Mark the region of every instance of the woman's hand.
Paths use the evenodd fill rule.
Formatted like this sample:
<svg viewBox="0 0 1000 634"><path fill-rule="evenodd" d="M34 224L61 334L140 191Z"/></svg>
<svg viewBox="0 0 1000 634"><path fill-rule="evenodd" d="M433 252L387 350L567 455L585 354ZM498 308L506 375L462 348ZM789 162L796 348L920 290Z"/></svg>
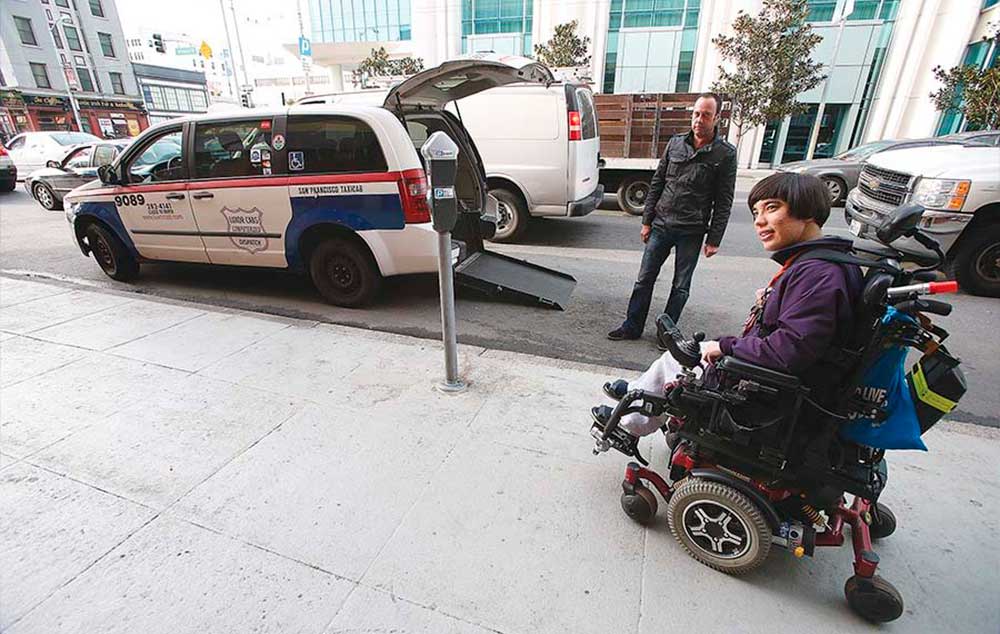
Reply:
<svg viewBox="0 0 1000 634"><path fill-rule="evenodd" d="M724 356L718 341L710 341L703 344L702 357L702 361L705 363L711 363L722 356Z"/></svg>

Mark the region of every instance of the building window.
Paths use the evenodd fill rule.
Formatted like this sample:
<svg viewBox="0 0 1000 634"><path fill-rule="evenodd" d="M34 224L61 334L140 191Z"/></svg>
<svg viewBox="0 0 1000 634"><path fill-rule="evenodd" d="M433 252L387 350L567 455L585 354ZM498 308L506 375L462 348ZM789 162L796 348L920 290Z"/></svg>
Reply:
<svg viewBox="0 0 1000 634"><path fill-rule="evenodd" d="M94 92L94 87L93 82L89 71L85 68L76 67L76 71L81 88L82 91L89 92Z"/></svg>
<svg viewBox="0 0 1000 634"><path fill-rule="evenodd" d="M112 89L113 94L125 94L122 77L121 73L114 72L109 73Z"/></svg>
<svg viewBox="0 0 1000 634"><path fill-rule="evenodd" d="M90 6L90 10L92 15L98 17L106 17L100 0L90 0L89 4Z"/></svg>
<svg viewBox="0 0 1000 634"><path fill-rule="evenodd" d="M52 87L48 77L45 64L31 62L29 64L37 87L40 88L50 89Z"/></svg>
<svg viewBox="0 0 1000 634"><path fill-rule="evenodd" d="M37 46L37 41L33 32L30 19L18 16L13 16L17 30L19 34L22 44Z"/></svg>
<svg viewBox="0 0 1000 634"><path fill-rule="evenodd" d="M466 53L489 51L503 54L532 55L533 0L463 0L462 9L462 50Z"/></svg>
<svg viewBox="0 0 1000 634"><path fill-rule="evenodd" d="M994 6L1000 3L1000 0L984 0L982 10L985 10Z"/></svg>
<svg viewBox="0 0 1000 634"><path fill-rule="evenodd" d="M963 65L976 67L979 71L997 67L1000 63L1000 48L993 39L973 43L969 45L963 58ZM968 124L958 107L963 99L959 90L959 97L960 103L942 113L936 133L937 136L955 133L974 128L967 128Z"/></svg>
<svg viewBox="0 0 1000 634"><path fill-rule="evenodd" d="M103 55L112 58L116 57L114 50L112 37L111 34L98 32L98 36Z"/></svg>
<svg viewBox="0 0 1000 634"><path fill-rule="evenodd" d="M698 31L700 0L615 0L610 2L609 28L603 85L603 92L684 92L690 89Z"/></svg>
<svg viewBox="0 0 1000 634"><path fill-rule="evenodd" d="M68 0L54 0L56 5L63 8L69 8L69 4Z"/></svg>
<svg viewBox="0 0 1000 634"><path fill-rule="evenodd" d="M411 0L380 0L376 2L369 0L309 0L309 6L312 19L312 39L316 42L367 42L411 40Z"/></svg>
<svg viewBox="0 0 1000 634"><path fill-rule="evenodd" d="M82 52L81 42L78 31L75 27L68 25L64 25L63 28L66 40L69 47L72 51Z"/></svg>
<svg viewBox="0 0 1000 634"><path fill-rule="evenodd" d="M899 0L856 0L851 14L845 17L847 21L873 20L894 20L898 11ZM807 0L809 11L807 21L818 23L829 22L833 21L839 0Z"/></svg>
<svg viewBox="0 0 1000 634"><path fill-rule="evenodd" d="M57 29L54 24L51 24L49 30L55 44L56 48L63 49L63 45L62 40Z"/></svg>

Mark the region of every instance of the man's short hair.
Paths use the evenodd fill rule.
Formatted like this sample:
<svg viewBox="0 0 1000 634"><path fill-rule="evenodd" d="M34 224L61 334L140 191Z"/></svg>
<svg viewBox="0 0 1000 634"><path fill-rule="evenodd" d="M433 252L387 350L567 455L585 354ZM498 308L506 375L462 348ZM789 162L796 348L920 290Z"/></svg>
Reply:
<svg viewBox="0 0 1000 634"><path fill-rule="evenodd" d="M721 97L717 93L711 92L703 92L698 95L697 99L710 99L714 100L716 105L716 109L715 113L718 117L721 111L722 103Z"/></svg>
<svg viewBox="0 0 1000 634"><path fill-rule="evenodd" d="M828 219L830 212L830 201L828 189L820 179L812 175L787 172L778 172L763 179L754 185L748 197L748 204L752 210L755 204L761 200L776 199L783 201L788 205L789 211L793 217L805 220L811 219L822 227Z"/></svg>

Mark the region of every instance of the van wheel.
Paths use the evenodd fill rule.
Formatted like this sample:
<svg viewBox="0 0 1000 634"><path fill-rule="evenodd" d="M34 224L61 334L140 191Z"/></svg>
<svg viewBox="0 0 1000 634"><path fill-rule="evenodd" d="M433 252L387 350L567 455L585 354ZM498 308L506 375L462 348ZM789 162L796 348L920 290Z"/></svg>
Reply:
<svg viewBox="0 0 1000 634"><path fill-rule="evenodd" d="M631 215L640 216L643 214L645 207L645 201L650 189L648 180L638 177L630 177L623 180L617 191L617 199L620 208Z"/></svg>
<svg viewBox="0 0 1000 634"><path fill-rule="evenodd" d="M506 189L493 189L489 192L498 200L497 213L496 232L491 241L498 242L514 242L522 235L527 228L529 220L529 214L525 204L519 196Z"/></svg>
<svg viewBox="0 0 1000 634"><path fill-rule="evenodd" d="M98 224L91 224L86 230L87 242L95 259L106 275L115 280L125 282L133 281L139 274L139 264L121 241L113 234Z"/></svg>
<svg viewBox="0 0 1000 634"><path fill-rule="evenodd" d="M1000 297L1000 225L977 228L976 232L967 236L955 258L953 266L956 278L963 290L978 295L992 297Z"/></svg>
<svg viewBox="0 0 1000 634"><path fill-rule="evenodd" d="M327 302L339 306L351 308L361 307L371 303L381 287L382 277L374 260L364 247L355 242L342 239L328 239L319 244L312 253L310 259L310 273L314 285Z"/></svg>
<svg viewBox="0 0 1000 634"><path fill-rule="evenodd" d="M47 210L59 210L63 209L62 203L55 196L51 188L47 185L43 183L39 183L34 186L32 193L41 206Z"/></svg>

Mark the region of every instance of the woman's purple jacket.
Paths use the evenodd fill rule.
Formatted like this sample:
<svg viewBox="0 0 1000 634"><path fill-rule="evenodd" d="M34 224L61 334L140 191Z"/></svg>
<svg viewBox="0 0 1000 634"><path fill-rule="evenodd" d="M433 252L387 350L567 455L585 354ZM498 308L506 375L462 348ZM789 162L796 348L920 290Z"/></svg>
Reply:
<svg viewBox="0 0 1000 634"><path fill-rule="evenodd" d="M854 323L854 308L860 297L862 286L862 272L857 265L831 262L818 259L805 259L800 255L778 279L765 303L762 316L746 335L738 336L725 336L718 339L722 352L742 360L801 377L806 386L815 387L836 382L840 377L830 375L830 367L820 371L824 357L832 347L841 347L849 343ZM816 248L831 249L847 252L851 249L852 241L833 237L825 237L800 243L773 253L772 259L783 265L791 256Z"/></svg>

